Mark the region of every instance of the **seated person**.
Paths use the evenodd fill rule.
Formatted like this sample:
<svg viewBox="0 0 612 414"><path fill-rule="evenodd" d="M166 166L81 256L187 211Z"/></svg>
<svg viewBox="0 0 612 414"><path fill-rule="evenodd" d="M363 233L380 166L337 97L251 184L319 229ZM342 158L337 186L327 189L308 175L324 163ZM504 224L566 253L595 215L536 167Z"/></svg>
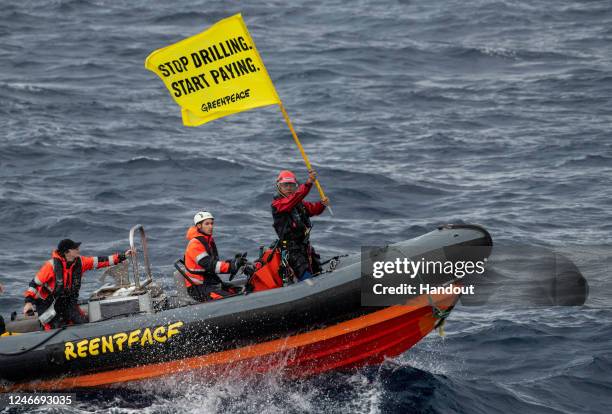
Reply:
<svg viewBox="0 0 612 414"><path fill-rule="evenodd" d="M128 255L134 255L133 250L128 250L124 253L107 256L89 257L80 255L80 244L69 239L64 239L59 242L57 249L53 251L51 259L45 262L29 284L29 288L25 292L25 305L23 311L25 315L33 313L35 305L39 317L53 305L56 315L50 321L42 322L44 330L49 330L69 324L88 322L77 304L81 285L81 280L83 273L89 270L103 268L116 265L124 261Z"/></svg>
<svg viewBox="0 0 612 414"><path fill-rule="evenodd" d="M194 225L188 229L186 237L189 241L185 253L184 260L187 278L185 280L187 291L191 297L199 301L206 301L218 299L234 294L233 290L225 288L219 275L226 274L235 275L241 267L247 263L246 258L240 256L226 262L219 259L218 251L213 237L214 217L209 211L200 211L194 217Z"/></svg>

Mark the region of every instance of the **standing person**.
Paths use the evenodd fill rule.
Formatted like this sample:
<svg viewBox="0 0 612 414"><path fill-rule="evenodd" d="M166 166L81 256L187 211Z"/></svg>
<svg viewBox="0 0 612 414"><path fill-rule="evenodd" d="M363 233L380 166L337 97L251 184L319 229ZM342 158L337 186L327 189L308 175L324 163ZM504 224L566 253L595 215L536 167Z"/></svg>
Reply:
<svg viewBox="0 0 612 414"><path fill-rule="evenodd" d="M288 262L295 276L300 281L304 280L321 271L320 259L310 244L309 238L312 227L310 217L320 215L328 204L327 198L315 203L304 201L310 190L316 178L315 170L309 170L309 175L307 181L299 186L295 173L285 170L280 172L276 181L277 193L271 204L275 230L279 238L281 248L285 250L288 257Z"/></svg>
<svg viewBox="0 0 612 414"><path fill-rule="evenodd" d="M35 307L45 330L57 328L67 324L83 323L87 321L77 303L81 285L81 280L83 273L89 270L103 268L116 265L124 261L128 255L134 255L133 251L129 249L124 253L107 256L89 257L80 255L80 242L75 242L69 239L64 239L59 242L57 249L53 251L51 259L44 263L30 283L28 288L25 292L25 305L23 311L25 315L33 313Z"/></svg>
<svg viewBox="0 0 612 414"><path fill-rule="evenodd" d="M226 274L235 275L240 268L247 263L246 258L240 255L230 261L224 261L219 259L218 251L213 237L214 219L213 215L207 211L200 211L194 217L194 225L187 230L186 238L189 242L186 249L184 259L187 278L185 279L188 295L199 301L205 301L219 299L234 294L232 290L224 288L222 280L219 278L219 274Z"/></svg>

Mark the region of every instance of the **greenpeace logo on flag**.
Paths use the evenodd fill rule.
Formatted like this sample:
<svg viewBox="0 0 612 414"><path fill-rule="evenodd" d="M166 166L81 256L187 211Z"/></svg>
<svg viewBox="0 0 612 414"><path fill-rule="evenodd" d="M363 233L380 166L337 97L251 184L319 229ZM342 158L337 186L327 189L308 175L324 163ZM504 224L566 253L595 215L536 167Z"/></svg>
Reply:
<svg viewBox="0 0 612 414"><path fill-rule="evenodd" d="M207 112L216 108L236 102L239 100L249 98L250 90L246 88L246 90L235 93L231 95L223 97L211 102L204 103L201 108L203 112Z"/></svg>
<svg viewBox="0 0 612 414"><path fill-rule="evenodd" d="M250 36L241 15L237 14L221 21L201 33L154 52L147 57L145 67L154 72L161 78L175 101L182 109L183 123L188 126L196 126L224 116L258 107L281 103L279 98Z"/></svg>

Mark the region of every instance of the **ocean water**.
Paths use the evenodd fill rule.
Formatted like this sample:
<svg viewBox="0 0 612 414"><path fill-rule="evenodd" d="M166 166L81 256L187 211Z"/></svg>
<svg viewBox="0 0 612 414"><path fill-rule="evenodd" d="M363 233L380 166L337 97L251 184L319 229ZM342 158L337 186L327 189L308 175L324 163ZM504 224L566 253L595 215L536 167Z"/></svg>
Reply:
<svg viewBox="0 0 612 414"><path fill-rule="evenodd" d="M173 377L109 389L83 392L69 412L245 412L608 413L612 404L612 289L609 277L612 260L612 186L612 4L608 1L360 1L164 2L87 0L28 1L4 0L0 10L0 281L7 292L0 297L0 312L5 315L22 307L22 291L61 237L83 241L83 254L105 254L126 249L128 228L140 222L147 230L154 273L171 290L171 263L184 252L184 234L195 211L207 207L216 217L215 234L222 256L249 249L250 255L273 239L269 206L278 170L289 168L305 179L305 167L276 106L234 115L197 128L183 128L178 109L158 78L142 66L149 52L197 33L224 17L241 12L336 213L314 218L313 242L324 256L358 251L361 245L375 245L415 237L448 222L480 223L490 231L496 244L537 245L561 251L577 263L591 288L584 307L534 307L491 301L480 307L458 306L450 317L444 339L433 333L408 352L379 366L288 382L271 375L262 379ZM91 292L100 283L96 274L87 275L83 293Z"/></svg>

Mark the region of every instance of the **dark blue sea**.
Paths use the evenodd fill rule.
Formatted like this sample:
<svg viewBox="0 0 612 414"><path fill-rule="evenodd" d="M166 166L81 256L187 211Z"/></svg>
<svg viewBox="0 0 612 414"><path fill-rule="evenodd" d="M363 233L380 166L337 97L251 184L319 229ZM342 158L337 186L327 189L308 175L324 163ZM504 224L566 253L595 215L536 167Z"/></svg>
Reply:
<svg viewBox="0 0 612 414"><path fill-rule="evenodd" d="M83 255L109 254L126 248L129 227L141 223L147 231L154 274L168 290L173 289L172 262L183 254L185 231L197 209L209 209L216 217L215 236L223 257L248 249L250 256L274 239L269 205L279 169L292 169L305 179L304 164L277 107L255 109L194 128L182 127L180 111L158 77L143 68L148 53L199 32L223 18L241 12L336 213L314 218L313 242L324 257L358 251L361 245L378 245L415 237L450 222L480 223L490 231L496 244L536 245L562 252L576 263L589 283L590 293L584 306L528 306L491 300L484 306L458 306L447 321L445 338L433 332L410 351L381 365L347 373L335 372L300 381L285 381L272 375L254 380L178 376L78 394L77 403L67 412L160 413L238 412L418 413L612 413L612 220L612 1L495 0L489 1L280 1L242 2L58 0L50 1L4 0L0 8L0 280L6 291L0 298L0 314L22 309L22 295L30 279L60 239L68 237L82 242ZM81 296L99 287L99 274L89 273Z"/></svg>

